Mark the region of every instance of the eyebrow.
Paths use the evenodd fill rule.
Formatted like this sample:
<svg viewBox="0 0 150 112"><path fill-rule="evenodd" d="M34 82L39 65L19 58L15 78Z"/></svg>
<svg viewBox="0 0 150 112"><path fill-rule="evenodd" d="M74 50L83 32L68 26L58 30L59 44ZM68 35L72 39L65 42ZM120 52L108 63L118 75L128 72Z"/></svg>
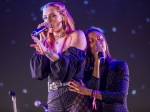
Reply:
<svg viewBox="0 0 150 112"><path fill-rule="evenodd" d="M55 13L51 13L47 16L50 16ZM46 16L48 15L44 15L42 16Z"/></svg>

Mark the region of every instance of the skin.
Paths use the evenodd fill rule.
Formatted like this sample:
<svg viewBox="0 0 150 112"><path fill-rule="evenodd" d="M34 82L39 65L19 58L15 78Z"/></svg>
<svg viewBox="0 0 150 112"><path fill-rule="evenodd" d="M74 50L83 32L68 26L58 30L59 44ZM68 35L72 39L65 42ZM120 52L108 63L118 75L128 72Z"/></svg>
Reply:
<svg viewBox="0 0 150 112"><path fill-rule="evenodd" d="M36 44L31 44L30 46L35 48L39 53L39 54L44 55L49 53L48 48L46 48L43 44L44 40L48 37L50 33L53 33L54 37L57 36L61 35L64 31L62 27L62 22L65 17L64 15L60 14L58 10L54 7L53 6L49 6L49 7L43 9L43 18L44 22L38 25L38 28L42 26L45 26L49 24L49 22L51 26L45 31L41 33L40 34L40 39L34 36L31 36L33 40ZM66 42L64 49L61 51L65 51L71 46L75 47L82 50L85 50L86 46L86 39L84 33L80 30L76 31L75 31L68 36ZM48 57L51 61L55 61L59 59L58 53L62 54L60 52L63 45L65 35L64 37L57 39L57 45L55 42L54 47L56 50L51 49L54 53L52 57ZM71 41L71 45L70 43Z"/></svg>
<svg viewBox="0 0 150 112"><path fill-rule="evenodd" d="M87 42L89 43L90 50L94 57L94 67L92 75L98 78L100 78L99 73L100 72L99 68L100 64L100 60L98 56L98 52L102 52L105 58L106 44L104 37L100 34L100 33L96 31L93 31L89 33L87 38ZM92 90L87 88L83 83L84 82L80 83L76 82L75 80L71 80L69 85L70 89L70 91L73 91L83 95L91 96L92 92ZM100 92L101 91L96 91L97 95L96 94L96 98L102 100L102 96Z"/></svg>

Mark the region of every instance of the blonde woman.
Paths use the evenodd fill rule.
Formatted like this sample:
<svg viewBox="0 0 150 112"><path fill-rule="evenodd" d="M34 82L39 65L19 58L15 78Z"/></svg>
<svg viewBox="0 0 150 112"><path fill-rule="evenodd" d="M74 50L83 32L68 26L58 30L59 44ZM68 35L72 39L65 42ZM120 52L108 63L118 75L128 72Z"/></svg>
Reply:
<svg viewBox="0 0 150 112"><path fill-rule="evenodd" d="M48 101L48 111L51 112L90 112L91 110L91 106L89 103L88 97L83 95L81 95L75 92L69 91L69 89L68 85L70 80L73 79L77 81L81 80L83 79L84 71L84 65L83 63L85 58L85 54L84 51L87 45L86 40L84 33L80 30L75 30L73 20L69 13L63 4L59 2L50 2L43 7L43 18L44 22L38 25L38 28L49 25L49 26L46 31L40 33L40 39L34 36L32 36L32 40L36 43L34 44L29 45L37 50L36 51L33 55L30 61L30 66L32 77L37 79L42 80L48 77L49 86Z"/></svg>

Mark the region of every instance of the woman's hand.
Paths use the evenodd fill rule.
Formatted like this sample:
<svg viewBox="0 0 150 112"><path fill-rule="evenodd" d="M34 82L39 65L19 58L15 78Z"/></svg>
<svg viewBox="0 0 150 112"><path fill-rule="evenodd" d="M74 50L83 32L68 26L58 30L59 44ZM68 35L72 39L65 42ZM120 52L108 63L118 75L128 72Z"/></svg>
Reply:
<svg viewBox="0 0 150 112"><path fill-rule="evenodd" d="M41 43L42 42L44 42L44 39L45 41L48 36L50 27L51 27L49 23L48 22L44 22L40 24L39 24L37 28L39 28L43 26L49 26L49 28L48 28L44 31L43 31L40 33L39 34Z"/></svg>
<svg viewBox="0 0 150 112"><path fill-rule="evenodd" d="M93 53L94 56L94 58L96 61L101 59L98 57L98 53L101 52L103 52L103 48L99 41L97 40L95 40L95 45L93 46L94 50L94 55Z"/></svg>
<svg viewBox="0 0 150 112"><path fill-rule="evenodd" d="M38 52L38 53L42 55L46 53L47 52L47 48L42 44L44 43L37 38L38 37L32 36L31 36L34 41L36 44L31 44L30 47L34 47Z"/></svg>
<svg viewBox="0 0 150 112"><path fill-rule="evenodd" d="M95 44L94 49L95 47L94 51L97 52L103 52L103 47L102 46L98 40L94 40L96 41Z"/></svg>
<svg viewBox="0 0 150 112"><path fill-rule="evenodd" d="M82 82L80 82L80 83L72 79L70 82L70 84L68 86L70 87L69 90L75 92L76 92L83 95L89 95L89 91L88 93L89 89L87 88L86 88L85 84Z"/></svg>

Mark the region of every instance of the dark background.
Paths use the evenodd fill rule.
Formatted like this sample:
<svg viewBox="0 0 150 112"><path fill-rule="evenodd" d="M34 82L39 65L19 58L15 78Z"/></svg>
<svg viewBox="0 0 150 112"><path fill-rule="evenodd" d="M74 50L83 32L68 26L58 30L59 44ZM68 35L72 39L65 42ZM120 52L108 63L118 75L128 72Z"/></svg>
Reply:
<svg viewBox="0 0 150 112"><path fill-rule="evenodd" d="M150 0L56 0L65 4L67 8L72 16L75 22L76 29L80 29L84 31L88 28L92 26L98 27L103 30L109 44L111 55L116 59L123 60L127 62L129 66L130 74L130 83L128 95L128 107L130 112L150 112L150 46ZM31 78L31 75L29 66L29 62L32 55L35 50L28 46L33 42L30 36L31 32L36 29L37 25L42 22L42 14L41 7L51 0L0 0L0 112L13 112L13 105L11 97L8 93L10 89L16 91L17 100L17 104L18 112L44 112L43 108L34 106L34 102L39 99L42 103L46 104L47 100L47 80L39 81Z"/></svg>

